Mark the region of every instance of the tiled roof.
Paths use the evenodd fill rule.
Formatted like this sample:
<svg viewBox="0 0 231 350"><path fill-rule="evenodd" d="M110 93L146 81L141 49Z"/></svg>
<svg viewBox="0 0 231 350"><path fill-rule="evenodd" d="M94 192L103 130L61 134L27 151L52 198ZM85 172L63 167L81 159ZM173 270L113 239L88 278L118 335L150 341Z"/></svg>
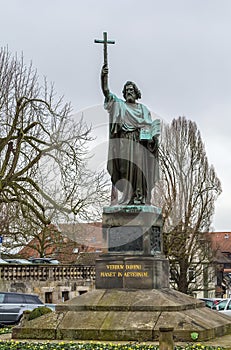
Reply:
<svg viewBox="0 0 231 350"><path fill-rule="evenodd" d="M91 223L83 223L63 224L59 224L58 227L60 231L66 237L72 241L82 245L98 249L102 249L102 226L101 222L93 222Z"/></svg>
<svg viewBox="0 0 231 350"><path fill-rule="evenodd" d="M231 232L209 232L209 236L211 240L212 248L214 251L219 250L222 252L230 252L231 254Z"/></svg>
<svg viewBox="0 0 231 350"><path fill-rule="evenodd" d="M79 253L84 252L94 252L102 249L102 230L100 221L99 222L91 223L82 224L77 223L73 224L59 224L58 229L51 225L51 236L54 235L54 239L50 239L50 236L47 237L48 245L44 252L47 257L53 257L57 259L62 263L76 263ZM39 254L37 250L33 248L39 245L39 241L37 238L33 238L19 253L20 256L25 258L34 257L39 257Z"/></svg>
<svg viewBox="0 0 231 350"><path fill-rule="evenodd" d="M231 260L223 253L219 250L218 249L215 253L215 256L213 261L219 264L231 264Z"/></svg>
<svg viewBox="0 0 231 350"><path fill-rule="evenodd" d="M79 265L89 266L90 265L95 265L95 262L98 257L103 253L101 252L81 252L78 256L76 260L76 264Z"/></svg>

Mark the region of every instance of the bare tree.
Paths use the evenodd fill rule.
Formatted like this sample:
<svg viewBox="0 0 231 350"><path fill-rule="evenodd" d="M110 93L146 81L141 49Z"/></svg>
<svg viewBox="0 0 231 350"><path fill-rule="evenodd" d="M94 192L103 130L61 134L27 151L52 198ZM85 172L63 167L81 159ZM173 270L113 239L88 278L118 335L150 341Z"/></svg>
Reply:
<svg viewBox="0 0 231 350"><path fill-rule="evenodd" d="M33 237L19 253L21 257L25 258L32 257L44 257L54 255L54 253L62 248L66 247L67 243L68 240L62 234L53 224L45 226L41 231L36 234L33 235Z"/></svg>
<svg viewBox="0 0 231 350"><path fill-rule="evenodd" d="M163 214L164 226L163 230L164 236L164 253L169 258L172 275L172 281L179 291L186 293L191 293L193 288L202 288L199 278L211 260L211 255L208 242L203 233L209 230L214 210L214 203L221 191L221 185L213 167L209 165L204 146L200 133L195 122L188 120L184 117L179 117L178 119L174 119L170 125L164 125L160 150L161 179L155 191L155 203L163 208Z"/></svg>
<svg viewBox="0 0 231 350"><path fill-rule="evenodd" d="M53 84L48 84L45 77L42 82L31 63L28 67L24 62L23 56L12 56L7 49L1 47L0 52L0 203L9 217L10 213L16 214L14 220L4 217L8 224L8 233L17 232L20 223L21 241L28 240L28 235L33 228L39 230L57 219L62 220L77 218L81 220L97 215L98 208L105 199L107 188L103 174L95 174L87 168L87 143L91 140L90 129L82 119L76 121L71 118L71 104L64 102L63 97L57 98Z"/></svg>

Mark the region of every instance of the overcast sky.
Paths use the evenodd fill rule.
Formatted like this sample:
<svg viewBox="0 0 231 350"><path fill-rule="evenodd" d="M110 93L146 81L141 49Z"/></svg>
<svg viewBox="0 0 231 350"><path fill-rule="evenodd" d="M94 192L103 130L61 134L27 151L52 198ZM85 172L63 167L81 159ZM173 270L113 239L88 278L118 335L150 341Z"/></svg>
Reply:
<svg viewBox="0 0 231 350"><path fill-rule="evenodd" d="M103 99L100 89L99 75L103 57L101 44L94 44L94 39L101 39L103 31L107 31L109 39L115 40L117 44L109 46L110 87L113 92L120 96L124 81L134 80L142 91L142 102L154 113L169 122L175 117L183 115L196 122L202 136L210 163L214 165L222 184L223 192L217 201L213 227L217 231L231 231L231 139L230 135L231 121L231 0L107 0L0 0L1 15L0 28L1 46L7 46L11 52L23 52L26 62L31 60L41 76L46 75L48 80L54 82L58 94L65 95L65 99L72 102L74 112L94 110L101 111ZM103 109L100 113L90 113L94 127L108 121Z"/></svg>

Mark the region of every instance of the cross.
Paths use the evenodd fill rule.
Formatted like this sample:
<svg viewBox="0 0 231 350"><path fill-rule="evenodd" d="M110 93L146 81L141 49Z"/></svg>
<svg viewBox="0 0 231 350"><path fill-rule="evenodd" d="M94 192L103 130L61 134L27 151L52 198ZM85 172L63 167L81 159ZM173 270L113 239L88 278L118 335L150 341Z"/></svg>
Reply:
<svg viewBox="0 0 231 350"><path fill-rule="evenodd" d="M100 43L104 44L104 65L107 65L108 64L107 53L107 44L115 44L115 41L111 40L107 40L107 32L103 32L103 40L99 40L95 39L94 42L96 43Z"/></svg>

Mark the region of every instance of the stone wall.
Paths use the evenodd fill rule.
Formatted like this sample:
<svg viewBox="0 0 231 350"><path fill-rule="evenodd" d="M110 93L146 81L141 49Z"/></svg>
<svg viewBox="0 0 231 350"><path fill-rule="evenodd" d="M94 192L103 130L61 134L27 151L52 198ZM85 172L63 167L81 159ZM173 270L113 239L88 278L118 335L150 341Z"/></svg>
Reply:
<svg viewBox="0 0 231 350"><path fill-rule="evenodd" d="M46 303L58 303L67 300L91 290L95 287L95 266L80 266L60 265L56 266L34 265L5 265L0 268L0 290L7 292L19 292L35 294L39 295L42 301Z"/></svg>

